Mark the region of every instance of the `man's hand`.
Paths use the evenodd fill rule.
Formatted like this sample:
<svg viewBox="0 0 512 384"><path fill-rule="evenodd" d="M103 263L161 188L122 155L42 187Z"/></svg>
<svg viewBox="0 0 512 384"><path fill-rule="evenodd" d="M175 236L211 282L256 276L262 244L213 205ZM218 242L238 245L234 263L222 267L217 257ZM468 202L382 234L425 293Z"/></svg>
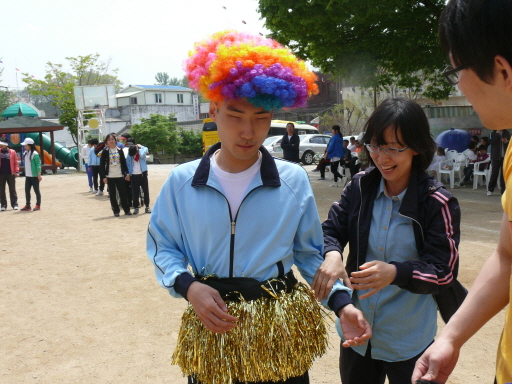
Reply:
<svg viewBox="0 0 512 384"><path fill-rule="evenodd" d="M459 350L450 342L440 338L430 346L416 362L411 382L415 384L417 380L435 381L437 383L442 384L446 383L456 364L459 356Z"/></svg>
<svg viewBox="0 0 512 384"><path fill-rule="evenodd" d="M192 305L198 317L206 328L211 331L217 333L221 333L226 332L237 326L234 324L238 319L228 314L228 309L217 290L206 285L196 281L189 286L187 293L187 298Z"/></svg>
<svg viewBox="0 0 512 384"><path fill-rule="evenodd" d="M363 313L352 304L349 304L342 308L338 313L345 340L341 345L345 348L352 346L364 345L368 339L372 338L372 333L370 325L366 320Z"/></svg>
<svg viewBox="0 0 512 384"><path fill-rule="evenodd" d="M351 275L350 280L353 285L353 289L360 290L371 290L358 298L363 299L368 298L393 282L397 274L397 270L395 266L381 261L371 261L360 266L361 271L353 272Z"/></svg>
<svg viewBox="0 0 512 384"><path fill-rule="evenodd" d="M36 177L39 179L37 180L41 182L42 181L42 177L40 174Z"/></svg>
<svg viewBox="0 0 512 384"><path fill-rule="evenodd" d="M316 299L320 301L327 298L335 282L340 278L342 279L345 286L351 288L351 284L344 266L341 255L338 251L330 251L325 256L325 260L318 269L314 277L311 289L315 292Z"/></svg>
<svg viewBox="0 0 512 384"><path fill-rule="evenodd" d="M103 178L103 180L104 184L108 184L108 178Z"/></svg>
<svg viewBox="0 0 512 384"><path fill-rule="evenodd" d="M125 178L126 181L130 181L130 175L126 175Z"/></svg>

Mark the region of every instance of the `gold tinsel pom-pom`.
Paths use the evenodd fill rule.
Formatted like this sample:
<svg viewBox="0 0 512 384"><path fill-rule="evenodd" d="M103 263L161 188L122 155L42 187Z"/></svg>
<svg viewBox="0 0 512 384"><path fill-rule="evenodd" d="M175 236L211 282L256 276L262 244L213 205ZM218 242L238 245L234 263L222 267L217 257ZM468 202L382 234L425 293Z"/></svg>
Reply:
<svg viewBox="0 0 512 384"><path fill-rule="evenodd" d="M302 283L298 283L291 293L279 292L272 298L261 298L253 301L227 302L229 313L238 318L237 327L228 332L220 334L207 330L196 316L192 306L188 307L182 318L182 323L177 346L173 355L173 364L180 366L184 375L193 377L205 384L231 384L237 381L244 382L283 381L303 374L310 369L314 359L323 355L327 347L327 330L323 316L324 310L315 299L311 290Z"/></svg>

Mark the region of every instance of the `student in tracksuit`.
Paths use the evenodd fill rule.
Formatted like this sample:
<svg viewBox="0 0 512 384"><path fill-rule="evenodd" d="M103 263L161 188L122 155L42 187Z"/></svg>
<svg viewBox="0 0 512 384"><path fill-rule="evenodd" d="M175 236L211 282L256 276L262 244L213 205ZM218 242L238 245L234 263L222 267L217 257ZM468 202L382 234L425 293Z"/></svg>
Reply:
<svg viewBox="0 0 512 384"><path fill-rule="evenodd" d="M142 188L144 196L145 213L152 213L149 206L150 202L149 194L148 173L146 158L146 154L148 153L148 148L139 144L131 145L128 150L127 162L128 172L130 176L134 210L133 214L139 214L140 190Z"/></svg>

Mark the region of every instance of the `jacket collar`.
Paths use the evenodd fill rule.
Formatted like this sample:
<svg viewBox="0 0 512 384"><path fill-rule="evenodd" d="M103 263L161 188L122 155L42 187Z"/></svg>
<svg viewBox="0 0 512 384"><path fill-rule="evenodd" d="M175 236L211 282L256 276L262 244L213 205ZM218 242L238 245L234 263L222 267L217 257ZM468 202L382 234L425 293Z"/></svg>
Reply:
<svg viewBox="0 0 512 384"><path fill-rule="evenodd" d="M260 169L260 173L262 181L262 185L268 187L279 187L281 184L278 170L274 159L262 145L259 149L262 155L262 161ZM206 186L207 184L210 172L210 158L217 150L221 148L221 142L212 145L202 158L198 167L197 168L192 181L192 187Z"/></svg>
<svg viewBox="0 0 512 384"><path fill-rule="evenodd" d="M411 175L408 186L400 207L399 213L411 218L417 219L418 215L418 203L424 201L429 195L429 194L443 186L423 171L413 169ZM374 199L379 188L379 184L381 180L382 176L378 168L374 167L369 169L361 176L360 180L362 191L375 191L373 198Z"/></svg>

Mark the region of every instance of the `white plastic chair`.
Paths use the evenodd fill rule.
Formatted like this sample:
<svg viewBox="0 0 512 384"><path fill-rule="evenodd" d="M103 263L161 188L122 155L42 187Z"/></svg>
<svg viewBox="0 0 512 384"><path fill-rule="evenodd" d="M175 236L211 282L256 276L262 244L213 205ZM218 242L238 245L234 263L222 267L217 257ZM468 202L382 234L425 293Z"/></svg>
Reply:
<svg viewBox="0 0 512 384"><path fill-rule="evenodd" d="M455 159L451 159L443 160L439 162L439 167L437 173L437 180L442 183L442 176L443 174L447 174L449 178L450 184L450 188L454 188L454 171Z"/></svg>
<svg viewBox="0 0 512 384"><path fill-rule="evenodd" d="M357 157L358 158L359 157L359 153L357 152L351 152L351 156L353 157Z"/></svg>
<svg viewBox="0 0 512 384"><path fill-rule="evenodd" d="M459 181L462 181L464 177L464 173L463 172L464 168L467 164L467 160L466 156L462 153L457 153L457 154L455 158L454 168L453 166L454 174L458 172L458 177Z"/></svg>
<svg viewBox="0 0 512 384"><path fill-rule="evenodd" d="M445 151L445 153L447 160L453 159L457 156L458 152L455 150L447 150L449 151Z"/></svg>
<svg viewBox="0 0 512 384"><path fill-rule="evenodd" d="M485 181L482 183L487 187L488 182L490 175L491 167L489 167L483 170L479 170L480 163L481 164L485 164L490 162L490 158L489 156L486 160L479 162L474 163L473 180L473 189L477 189L478 187L479 181L479 177L481 176L485 177Z"/></svg>

